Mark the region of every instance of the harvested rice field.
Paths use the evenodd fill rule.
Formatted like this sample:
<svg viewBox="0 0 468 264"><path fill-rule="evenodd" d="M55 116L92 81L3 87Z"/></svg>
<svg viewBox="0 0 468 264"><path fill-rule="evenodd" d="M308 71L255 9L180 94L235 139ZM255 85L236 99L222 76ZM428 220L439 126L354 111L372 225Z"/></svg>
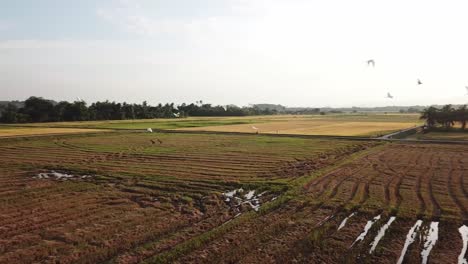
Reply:
<svg viewBox="0 0 468 264"><path fill-rule="evenodd" d="M468 146L419 143L387 143L375 141L273 137L266 135L232 135L111 132L106 134L68 135L4 139L0 141L0 212L0 263L293 263L465 263L468 237L467 192Z"/></svg>
<svg viewBox="0 0 468 264"><path fill-rule="evenodd" d="M263 123L243 124L220 126L208 126L192 128L180 128L180 130L203 131L232 132L255 133L277 134L318 135L343 136L380 136L392 132L417 126L412 124L403 122L365 122L343 121L337 122L333 120L314 120L300 120L280 121Z"/></svg>
<svg viewBox="0 0 468 264"><path fill-rule="evenodd" d="M30 127L22 127L4 126L0 126L0 137L6 137L29 136L39 135L64 134L88 133L97 132L101 132L104 130L98 129L92 129L70 128L64 128Z"/></svg>
<svg viewBox="0 0 468 264"><path fill-rule="evenodd" d="M60 262L65 263L97 263L107 261L122 263L135 263L150 259L163 253L170 253L175 246L208 234L221 227L227 222L250 212L260 211L290 189L290 182L372 145L371 143L337 141L332 144L328 141L290 138L273 139L266 137L244 136L182 135L140 133L109 133L104 135L81 135L10 139L1 141L0 178L0 229L0 263ZM225 200L235 190L230 201Z"/></svg>
<svg viewBox="0 0 468 264"><path fill-rule="evenodd" d="M182 130L203 131L240 132L254 133L291 134L316 135L349 136L377 136L395 131L412 127L422 124L419 119L419 115L411 114L401 114L391 113L387 114L379 113L349 113L347 114L307 115L280 115L258 116L232 117L197 117L166 119L119 120L103 121L65 122L22 124L25 126L59 128L78 128L132 130L138 129L142 130L148 128L164 130L171 130L178 129Z"/></svg>

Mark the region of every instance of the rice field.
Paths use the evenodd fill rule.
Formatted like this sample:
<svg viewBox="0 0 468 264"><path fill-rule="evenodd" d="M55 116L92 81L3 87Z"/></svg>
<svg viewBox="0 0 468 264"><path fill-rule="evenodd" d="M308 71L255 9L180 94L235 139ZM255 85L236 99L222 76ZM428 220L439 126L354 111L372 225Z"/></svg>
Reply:
<svg viewBox="0 0 468 264"><path fill-rule="evenodd" d="M312 120L303 120L279 121L263 123L242 124L222 126L209 126L193 128L181 128L180 130L223 132L261 133L270 134L312 135L346 136L380 136L391 132L416 126L410 123L400 122L362 122L346 121L324 120Z"/></svg>
<svg viewBox="0 0 468 264"><path fill-rule="evenodd" d="M362 114L355 113L351 114L304 115L280 115L258 116L234 117L194 117L175 119L155 119L133 120L97 121L44 123L22 124L22 126L26 126L56 128L76 128L99 129L128 130L133 130L137 129L142 130L148 128L164 130L172 130L176 129L198 131L246 132L254 134L257 130L251 128L253 127L258 128L259 133L319 135L352 136L376 136L411 127L420 124L419 115L411 114L382 114L368 113Z"/></svg>
<svg viewBox="0 0 468 264"><path fill-rule="evenodd" d="M199 263L219 262L228 263L258 263L262 262L289 263L460 263L466 262L467 221L466 209L468 205L466 191L468 184L464 178L468 161L468 146L409 144L386 144L361 153L344 163L318 175L302 185L296 197L286 201L280 206L251 219L237 221L237 225L203 246L176 260L180 263L192 262Z"/></svg>
<svg viewBox="0 0 468 264"><path fill-rule="evenodd" d="M104 130L98 129L92 129L70 128L58 128L36 127L22 127L4 126L0 126L0 137L11 137L24 136L47 135L73 134L80 133L84 133L101 132Z"/></svg>
<svg viewBox="0 0 468 264"><path fill-rule="evenodd" d="M150 259L164 252L170 252L172 247L216 229L239 214L251 212L249 205L226 203L223 193L242 188L247 192L255 191L255 195L263 194L253 203L267 205L290 188L289 182L338 160L344 159L346 155L368 147L373 144L337 141L332 144L325 140L308 140L293 138L275 138L248 136L182 135L161 134L157 136L162 143L152 144L155 134L145 133L110 133L90 135L55 136L36 138L20 138L1 141L0 183L0 263L69 262L94 263L108 261L120 263L135 263Z"/></svg>
<svg viewBox="0 0 468 264"><path fill-rule="evenodd" d="M391 143L337 139L286 137L272 137L268 135L245 134L233 135L184 133L141 133L119 131L106 133L53 135L40 137L5 138L0 141L0 212L0 263L293 263L462 263L467 260L465 243L468 239L468 182L465 178L468 166L468 145L417 143Z"/></svg>

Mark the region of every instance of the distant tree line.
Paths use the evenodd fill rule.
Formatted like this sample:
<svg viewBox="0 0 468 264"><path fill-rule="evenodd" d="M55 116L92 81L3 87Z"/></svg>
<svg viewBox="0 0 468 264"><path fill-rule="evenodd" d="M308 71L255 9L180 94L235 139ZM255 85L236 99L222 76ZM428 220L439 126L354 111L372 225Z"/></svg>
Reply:
<svg viewBox="0 0 468 264"><path fill-rule="evenodd" d="M444 106L441 108L434 107L432 106L423 110L421 114L421 119L426 120L426 124L428 128L440 127L444 129L449 129L453 127L456 123L460 124L462 130L465 130L468 119L468 110L467 105L462 105L456 108L449 104Z"/></svg>
<svg viewBox="0 0 468 264"><path fill-rule="evenodd" d="M33 96L22 102L7 102L0 105L0 122L5 123L48 122L71 121L108 120L142 119L161 118L173 118L193 116L237 116L260 115L270 115L279 113L276 109L261 108L256 106L244 107L239 107L234 105L224 106L215 106L198 101L194 103L175 106L174 103L160 104L154 106L148 105L146 101L141 104L137 104L119 103L107 101L101 102L95 102L88 106L84 101L69 102L65 101L57 102Z"/></svg>

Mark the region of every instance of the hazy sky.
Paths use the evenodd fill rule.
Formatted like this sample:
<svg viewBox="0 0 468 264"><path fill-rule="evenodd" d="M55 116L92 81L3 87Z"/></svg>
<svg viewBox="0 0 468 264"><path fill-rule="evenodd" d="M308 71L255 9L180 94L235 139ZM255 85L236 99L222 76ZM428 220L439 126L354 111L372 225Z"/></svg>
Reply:
<svg viewBox="0 0 468 264"><path fill-rule="evenodd" d="M468 1L464 0L353 0L104 0L0 0L0 100L23 99L33 95L60 100L74 100L77 96L89 102L104 99L132 102L193 102L197 100L218 104L277 103L290 106L364 106L463 103L467 103L468 69ZM366 59L375 59L376 68L366 67ZM384 98L388 91L394 95L394 100ZM424 85L416 85L419 77Z"/></svg>

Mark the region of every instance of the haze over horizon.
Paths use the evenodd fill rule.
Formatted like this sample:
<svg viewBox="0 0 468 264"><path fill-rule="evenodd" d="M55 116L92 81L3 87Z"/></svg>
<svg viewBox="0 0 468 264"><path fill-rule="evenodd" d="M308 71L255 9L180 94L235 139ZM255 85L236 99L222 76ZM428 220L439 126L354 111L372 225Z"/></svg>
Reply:
<svg viewBox="0 0 468 264"><path fill-rule="evenodd" d="M131 0L36 1L30 0L3 1L0 13L0 100L23 100L32 95L57 100L73 100L78 97L88 102L107 99L120 102L139 103L146 100L151 104L171 102L178 104L202 100L209 103L246 105L250 103L271 103L293 106L367 107L393 105L463 104L467 102L468 70L468 37L466 33L468 2L460 0L438 1L376 1L366 0L348 1L342 0L320 1L292 0L175 0L171 1ZM367 59L375 59L375 68L366 65ZM385 99L387 91L393 95L395 99ZM417 85L417 79L422 79L423 85Z"/></svg>

